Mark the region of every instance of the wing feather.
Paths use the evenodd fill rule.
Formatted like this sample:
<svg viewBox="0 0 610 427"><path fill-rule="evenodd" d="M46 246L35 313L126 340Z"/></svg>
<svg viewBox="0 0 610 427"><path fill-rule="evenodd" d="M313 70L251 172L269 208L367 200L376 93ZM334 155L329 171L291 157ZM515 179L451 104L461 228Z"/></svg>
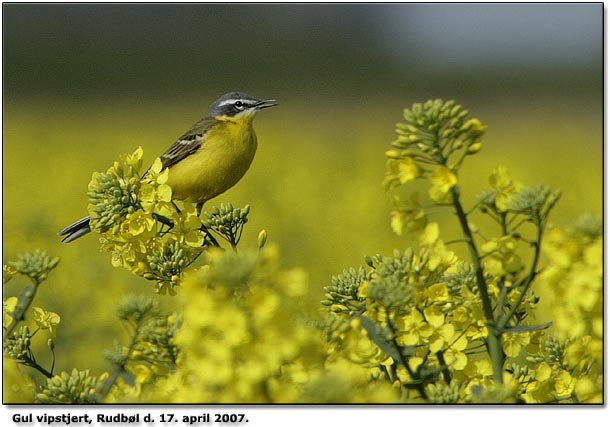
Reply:
<svg viewBox="0 0 610 427"><path fill-rule="evenodd" d="M205 118L193 125L193 126L170 146L161 156L162 165L163 169L171 167L197 151L201 147L205 135L214 123L215 119L211 118Z"/></svg>

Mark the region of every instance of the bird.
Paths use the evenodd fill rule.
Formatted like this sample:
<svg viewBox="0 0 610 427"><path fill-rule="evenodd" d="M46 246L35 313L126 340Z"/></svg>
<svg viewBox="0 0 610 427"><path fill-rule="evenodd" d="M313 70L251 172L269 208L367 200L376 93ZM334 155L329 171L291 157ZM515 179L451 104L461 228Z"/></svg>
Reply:
<svg viewBox="0 0 610 427"><path fill-rule="evenodd" d="M223 193L235 185L245 175L253 160L257 147L257 139L253 126L253 119L259 110L279 105L275 99L262 100L243 92L233 91L224 94L210 105L206 115L183 134L160 156L162 170L169 169L167 183L172 189L172 200L179 200L197 204L197 210L199 214L205 202ZM90 217L86 216L58 232L58 236L65 236L61 242L69 243L90 232Z"/></svg>

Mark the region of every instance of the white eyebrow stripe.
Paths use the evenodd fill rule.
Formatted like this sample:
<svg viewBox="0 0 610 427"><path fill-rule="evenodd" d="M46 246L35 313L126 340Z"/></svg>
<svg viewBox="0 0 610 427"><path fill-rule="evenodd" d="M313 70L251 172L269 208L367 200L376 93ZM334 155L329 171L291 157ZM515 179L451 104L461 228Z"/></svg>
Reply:
<svg viewBox="0 0 610 427"><path fill-rule="evenodd" d="M243 99L237 98L239 99L231 99L223 101L219 104L218 105L218 106L222 106L228 104L232 104L238 101L240 101L247 105L251 105L255 103L254 101Z"/></svg>

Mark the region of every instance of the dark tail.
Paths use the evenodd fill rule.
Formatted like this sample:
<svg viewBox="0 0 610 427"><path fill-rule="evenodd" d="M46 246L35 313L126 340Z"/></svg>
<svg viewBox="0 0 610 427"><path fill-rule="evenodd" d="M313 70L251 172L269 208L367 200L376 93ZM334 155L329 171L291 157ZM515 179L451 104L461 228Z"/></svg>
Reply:
<svg viewBox="0 0 610 427"><path fill-rule="evenodd" d="M90 232L91 230L89 225L91 217L87 216L68 226L62 230L58 232L58 236L67 236L61 242L67 243L71 242Z"/></svg>

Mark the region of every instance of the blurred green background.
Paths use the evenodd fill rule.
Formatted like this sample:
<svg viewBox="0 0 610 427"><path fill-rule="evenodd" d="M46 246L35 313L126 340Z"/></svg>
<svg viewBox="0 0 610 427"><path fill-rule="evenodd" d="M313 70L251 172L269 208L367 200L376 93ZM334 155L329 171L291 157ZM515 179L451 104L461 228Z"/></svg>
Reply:
<svg viewBox="0 0 610 427"><path fill-rule="evenodd" d="M3 4L3 261L13 259L18 252L41 248L63 259L34 303L62 315L56 346L58 370L91 368L95 375L108 367L101 353L126 336L114 316L115 303L125 294L152 294L151 284L110 265L109 254L100 252L94 235L63 246L55 232L86 214L86 188L93 171L105 170L120 155L141 146L149 163L206 112L208 105L225 91L242 90L259 97L279 99L280 107L262 112L255 122L260 146L251 170L235 188L213 201L252 205L251 220L245 231L242 247L256 247L256 236L263 227L279 247L286 267L303 267L310 277L312 308L320 300L332 274L362 263L365 255L405 248L414 243L391 234L388 217L392 199L381 187L385 169L385 155L403 108L431 98L456 99L489 127L482 152L465 164L460 180L467 205L482 190L493 167L503 163L515 178L526 184L545 183L564 192L552 221L566 226L584 212L602 214L603 150L602 128L603 74L603 4L549 4L223 5L83 5ZM4 288L5 296L17 293L21 283L13 281ZM161 303L170 309L179 299L163 296ZM449 226L445 240L453 237Z"/></svg>

